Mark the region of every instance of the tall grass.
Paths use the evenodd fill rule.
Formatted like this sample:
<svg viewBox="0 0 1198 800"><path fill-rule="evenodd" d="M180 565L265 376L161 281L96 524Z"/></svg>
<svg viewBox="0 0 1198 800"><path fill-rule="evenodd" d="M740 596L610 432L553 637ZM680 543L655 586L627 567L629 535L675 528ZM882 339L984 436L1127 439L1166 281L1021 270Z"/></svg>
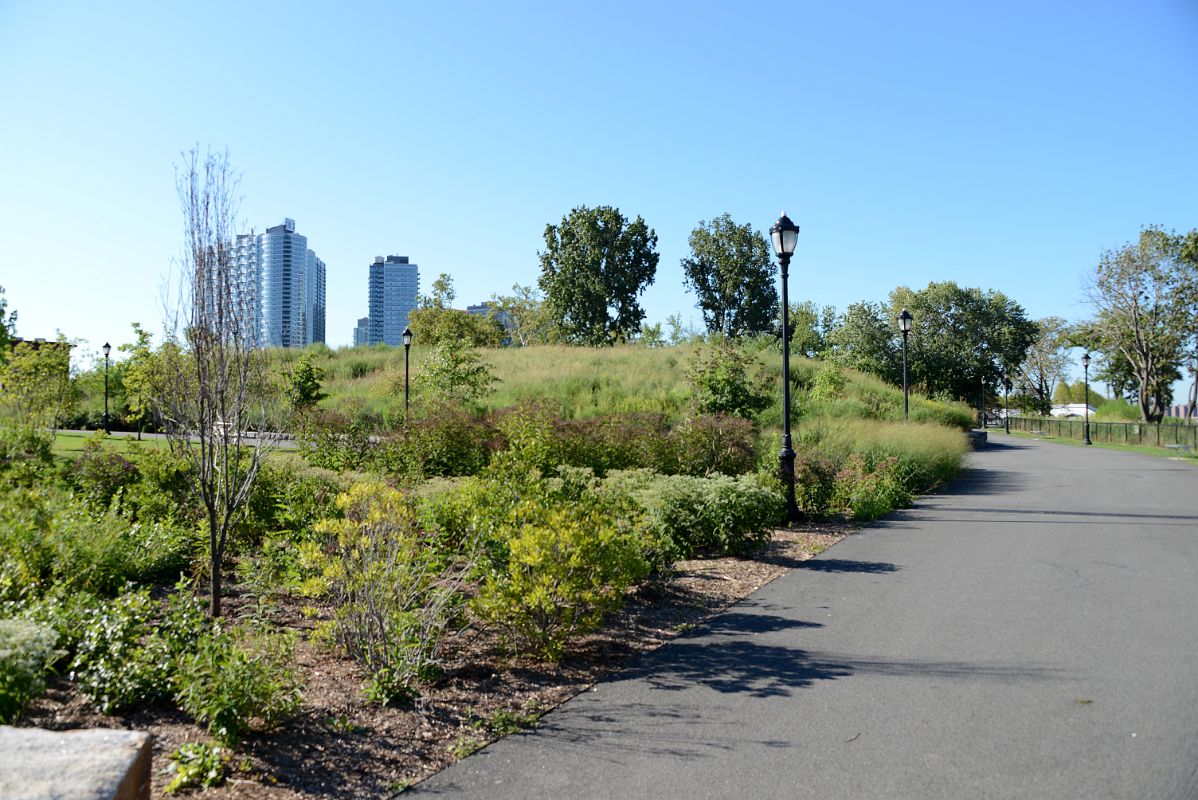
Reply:
<svg viewBox="0 0 1198 800"><path fill-rule="evenodd" d="M817 453L826 458L841 460L854 453L863 455L869 463L875 463L887 458L898 458L906 487L911 491L923 491L944 481L956 474L968 449L968 441L963 431L931 423L898 423L869 419L856 419L823 417L804 419L795 433L796 450Z"/></svg>

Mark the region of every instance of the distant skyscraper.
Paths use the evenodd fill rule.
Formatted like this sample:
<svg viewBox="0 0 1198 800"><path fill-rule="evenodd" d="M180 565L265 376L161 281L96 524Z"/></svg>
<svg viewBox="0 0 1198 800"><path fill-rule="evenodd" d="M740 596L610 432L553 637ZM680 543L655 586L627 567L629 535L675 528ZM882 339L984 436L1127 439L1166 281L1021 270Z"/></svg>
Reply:
<svg viewBox="0 0 1198 800"><path fill-rule="evenodd" d="M369 345L370 341L370 317L364 317L359 319L353 333L353 346Z"/></svg>
<svg viewBox="0 0 1198 800"><path fill-rule="evenodd" d="M264 233L238 235L235 248L235 259L245 287L252 293L253 327L256 342L259 347L302 347L312 343L325 341L326 265L308 248L306 237L295 233L295 221L286 218L283 224L269 228Z"/></svg>
<svg viewBox="0 0 1198 800"><path fill-rule="evenodd" d="M409 323L408 314L416 308L419 289L419 277L418 266L409 262L409 258L405 256L390 255L385 258L377 255L369 269L368 291L369 307L369 344L383 343L395 346L402 345L402 333Z"/></svg>

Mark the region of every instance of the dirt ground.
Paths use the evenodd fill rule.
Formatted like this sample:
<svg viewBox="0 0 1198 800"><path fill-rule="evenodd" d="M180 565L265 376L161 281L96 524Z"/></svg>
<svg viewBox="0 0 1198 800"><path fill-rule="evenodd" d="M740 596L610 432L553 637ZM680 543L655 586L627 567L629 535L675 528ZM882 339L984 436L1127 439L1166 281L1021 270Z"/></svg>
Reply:
<svg viewBox="0 0 1198 800"><path fill-rule="evenodd" d="M624 609L609 618L604 629L575 643L557 665L504 657L493 632L468 629L453 645L451 663L436 684L422 688L422 696L406 707L381 707L364 702L361 690L366 675L356 663L325 648L301 642L295 656L305 682L303 711L284 726L243 743L229 760L230 773L225 786L204 792L210 799L380 798L393 796L498 737L525 725L610 674L627 666L639 654L653 649L751 593L852 532L851 525L836 523L775 532L771 545L755 557L682 561L669 583L649 585L632 594ZM27 711L20 724L58 730L86 727L128 728L150 732L154 737L153 796L161 799L171 776L169 755L184 743L209 738L181 712L162 708L104 717L60 679ZM299 613L301 601L284 600L272 611L277 623L306 631L315 623Z"/></svg>

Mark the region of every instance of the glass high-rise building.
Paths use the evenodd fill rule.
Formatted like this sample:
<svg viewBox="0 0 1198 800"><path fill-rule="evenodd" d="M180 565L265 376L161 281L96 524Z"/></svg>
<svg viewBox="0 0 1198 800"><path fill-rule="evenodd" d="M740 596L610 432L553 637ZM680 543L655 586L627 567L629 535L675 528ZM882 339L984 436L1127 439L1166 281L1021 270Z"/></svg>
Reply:
<svg viewBox="0 0 1198 800"><path fill-rule="evenodd" d="M370 317L358 318L357 324L353 332L353 347L361 346L370 344Z"/></svg>
<svg viewBox="0 0 1198 800"><path fill-rule="evenodd" d="M309 344L325 341L326 265L308 247L307 237L296 233L294 219L285 219L283 224L269 228L263 233L238 235L235 247L235 260L243 285L252 294L253 326L258 347L303 347Z"/></svg>
<svg viewBox="0 0 1198 800"><path fill-rule="evenodd" d="M419 289L419 273L417 264L410 263L407 256L390 255L376 257L370 266L368 282L369 320L369 344L402 345L402 333L409 323L408 314L416 308Z"/></svg>

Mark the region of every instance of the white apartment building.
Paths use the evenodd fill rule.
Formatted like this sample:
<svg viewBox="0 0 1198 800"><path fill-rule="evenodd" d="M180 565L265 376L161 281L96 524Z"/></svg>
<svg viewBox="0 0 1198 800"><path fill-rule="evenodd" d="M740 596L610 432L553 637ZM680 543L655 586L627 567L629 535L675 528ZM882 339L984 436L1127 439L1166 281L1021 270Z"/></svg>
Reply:
<svg viewBox="0 0 1198 800"><path fill-rule="evenodd" d="M301 347L325 340L326 288L326 265L309 249L306 237L296 233L294 219L285 219L283 224L268 228L263 234L238 234L234 253L235 263L242 278L242 285L251 293L255 339L259 347Z"/></svg>

